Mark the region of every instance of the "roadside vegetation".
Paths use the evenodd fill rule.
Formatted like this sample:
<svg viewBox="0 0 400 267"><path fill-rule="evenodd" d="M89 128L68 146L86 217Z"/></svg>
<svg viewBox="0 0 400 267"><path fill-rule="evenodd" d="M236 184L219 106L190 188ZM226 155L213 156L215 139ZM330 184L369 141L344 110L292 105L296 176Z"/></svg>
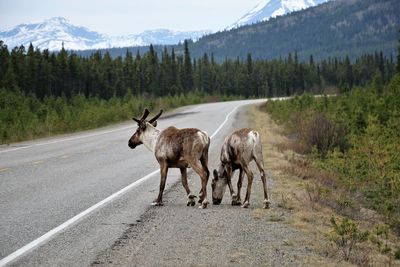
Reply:
<svg viewBox="0 0 400 267"><path fill-rule="evenodd" d="M283 101L269 101L259 111L264 113L263 119L270 118L282 127L276 132L282 135L281 139L273 144L273 148L264 152L274 155L284 155L276 169L291 178L284 180L293 187L285 185L286 189L277 196L281 207L298 211L294 224L315 233L324 234L333 247L322 249L320 253L362 266L389 266L399 264L400 244L400 156L400 75L396 75L387 85L383 84L380 76L376 75L369 85L354 87L351 91L343 90L340 95L316 97L306 94ZM309 216L310 208L314 216ZM321 219L315 219L319 214ZM336 248L338 253L332 253Z"/></svg>
<svg viewBox="0 0 400 267"><path fill-rule="evenodd" d="M142 113L145 107L155 110L161 109L168 110L187 105L209 102L232 100L238 98L219 95L211 96L199 93L191 93L171 96L157 97L150 97L136 96L128 94L121 98L117 97L113 97L107 100L96 97L86 97L81 94L75 95L69 99L62 97L46 96L41 100L32 94L27 94L18 90L11 91L4 89L0 89L0 126L1 140L0 144L42 137L52 136L53 135L91 129L127 120Z"/></svg>
<svg viewBox="0 0 400 267"><path fill-rule="evenodd" d="M26 49L22 46L10 49L0 40L0 114L1 124L0 132L1 144L38 137L98 127L111 123L124 121L141 112L144 106L152 108L172 108L183 105L237 98L288 96L305 92L320 93L326 89L340 87L346 92L354 86L364 86L378 73L381 79L376 82L383 85L387 84L395 72L395 65L392 59L384 56L382 52L362 56L351 63L349 57L340 58L334 57L315 62L311 55L307 62L298 60L297 52L289 53L286 58L270 60L253 60L252 55L248 53L246 58L226 59L222 62L216 62L212 53L206 54L199 58L191 59L187 41L184 45L183 53L175 53L173 47L166 48L159 55L151 45L147 53L133 55L127 49L125 57L112 58L110 53L97 51L85 57L63 49L57 53L36 49L31 45Z"/></svg>

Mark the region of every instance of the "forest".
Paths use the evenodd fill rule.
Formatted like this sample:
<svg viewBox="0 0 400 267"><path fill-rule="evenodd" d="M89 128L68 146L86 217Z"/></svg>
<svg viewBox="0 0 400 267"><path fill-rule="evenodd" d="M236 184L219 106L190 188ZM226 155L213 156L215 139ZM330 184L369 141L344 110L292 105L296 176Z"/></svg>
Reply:
<svg viewBox="0 0 400 267"><path fill-rule="evenodd" d="M396 72L393 58L386 58L382 52L364 55L352 62L348 57L340 58L336 57L315 61L312 55L306 62L298 59L297 51L290 52L287 57L271 60L253 60L252 55L248 54L245 60L227 58L221 64L215 61L213 54L205 54L201 57L192 59L188 46L188 41L184 41L184 53L179 55L165 47L160 56L151 45L149 51L142 56L138 52L135 56L127 50L125 57L112 58L108 52L103 54L99 51L85 57L63 49L58 53L35 49L31 44L26 51L24 47L16 47L9 51L7 45L0 41L0 88L1 127L0 131L1 143L21 140L58 133L92 128L127 119L141 111L144 105L172 108L183 104L198 103L208 99L221 100L234 97L241 98L287 96L306 92L317 93L329 92L329 88L346 92L355 86L364 86L373 81L383 85L387 84Z"/></svg>

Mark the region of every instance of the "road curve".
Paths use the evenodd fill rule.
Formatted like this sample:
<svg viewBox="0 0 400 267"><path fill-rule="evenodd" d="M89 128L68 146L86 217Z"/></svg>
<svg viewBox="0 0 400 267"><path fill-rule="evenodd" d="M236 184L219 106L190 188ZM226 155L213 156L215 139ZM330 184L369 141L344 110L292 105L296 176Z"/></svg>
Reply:
<svg viewBox="0 0 400 267"><path fill-rule="evenodd" d="M135 123L126 123L114 126L86 132L52 138L14 144L0 147L0 266L9 265L22 266L77 266L88 265L99 252L109 247L119 237L127 225L138 220L156 196L159 182L158 165L152 154L143 145L131 151L126 144L135 129ZM210 153L218 153L224 137L234 128L235 116L240 106L262 102L266 100L244 100L219 103L203 104L182 108L161 118L158 127L162 129L172 125L179 128L196 127L206 131L212 137ZM178 171L174 169L169 172L166 190L179 180ZM183 195L181 201L186 201Z"/></svg>

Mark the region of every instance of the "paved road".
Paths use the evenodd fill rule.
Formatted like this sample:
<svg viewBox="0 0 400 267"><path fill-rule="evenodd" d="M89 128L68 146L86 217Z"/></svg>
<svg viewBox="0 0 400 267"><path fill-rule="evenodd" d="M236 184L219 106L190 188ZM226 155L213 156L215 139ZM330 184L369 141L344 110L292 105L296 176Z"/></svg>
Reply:
<svg viewBox="0 0 400 267"><path fill-rule="evenodd" d="M21 143L0 147L0 260L0 266L7 264L18 266L77 266L88 265L99 252L111 246L121 235L126 227L140 218L157 194L159 179L157 171L158 166L152 154L143 145L131 151L126 144L136 127L133 123L128 123L93 131L53 138ZM180 109L159 120L159 128L163 129L170 125L178 127L196 127L206 131L212 136L210 153L218 153L224 137L232 129L239 106L260 102L262 100L248 100L198 105ZM166 190L173 184L179 181L178 171L174 170L169 173ZM187 201L182 195L182 202Z"/></svg>

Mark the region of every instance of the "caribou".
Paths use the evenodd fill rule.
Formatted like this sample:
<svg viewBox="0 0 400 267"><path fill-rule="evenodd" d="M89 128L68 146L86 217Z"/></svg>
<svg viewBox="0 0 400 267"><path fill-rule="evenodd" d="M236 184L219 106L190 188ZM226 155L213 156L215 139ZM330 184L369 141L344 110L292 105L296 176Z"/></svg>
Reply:
<svg viewBox="0 0 400 267"><path fill-rule="evenodd" d="M172 126L163 130L157 129L157 119L162 115L163 109L151 119L147 121L146 119L150 111L146 108L140 119L132 118L137 123L138 127L136 131L129 140L128 145L132 149L139 145L144 144L144 146L153 152L160 166L160 178L159 193L157 198L151 205L159 206L163 206L162 197L169 168L180 168L182 184L186 191L188 199L187 206L194 206L196 196L192 194L188 185L187 174L187 168L191 167L201 178L201 189L199 195L200 208L206 208L209 202L207 200L207 190L206 188L209 177L208 160L208 152L210 144L210 139L206 132L193 128L178 129Z"/></svg>
<svg viewBox="0 0 400 267"><path fill-rule="evenodd" d="M240 207L248 208L250 204L250 197L253 178L253 174L249 167L249 163L254 160L260 172L263 185L264 196L263 207L267 209L270 205L270 201L268 197L266 180L263 161L262 147L259 133L257 131L246 128L233 132L225 138L221 151L220 158L220 164L218 170L214 169L213 171L212 190L212 198L213 204L217 205L221 203L224 193L228 184L232 200L231 205L243 205ZM243 204L242 204L240 196L244 172L248 179L247 193ZM237 195L234 191L231 180L234 171L239 169L239 178L237 184Z"/></svg>

